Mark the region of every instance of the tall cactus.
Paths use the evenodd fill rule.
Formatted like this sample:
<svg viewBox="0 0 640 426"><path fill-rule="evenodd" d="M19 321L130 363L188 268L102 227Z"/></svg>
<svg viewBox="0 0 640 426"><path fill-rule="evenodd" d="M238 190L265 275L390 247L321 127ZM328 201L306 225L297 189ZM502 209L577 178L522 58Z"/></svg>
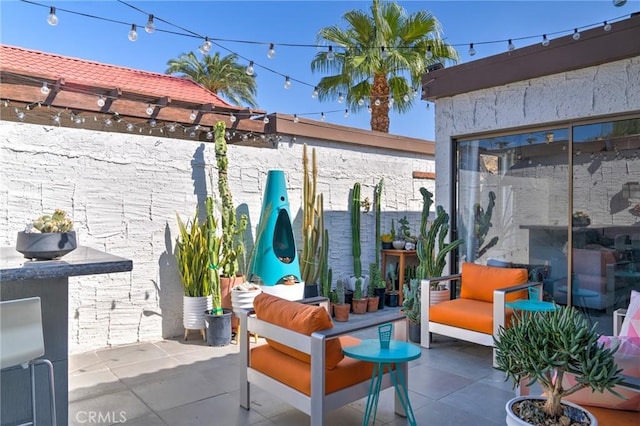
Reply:
<svg viewBox="0 0 640 426"><path fill-rule="evenodd" d="M378 268L380 268L380 261L381 239L381 197L384 179L385 178L381 178L379 182L374 189L374 198L375 220L375 241L376 245L375 252L375 263Z"/></svg>
<svg viewBox="0 0 640 426"><path fill-rule="evenodd" d="M220 194L222 205L221 219L222 231L222 261L219 266L221 270L221 274L226 277L234 278L239 271L239 265L238 261L244 249L243 244L240 238L245 231L247 226L248 219L246 215L242 215L239 222L236 217L236 212L228 182L228 169L227 146L225 135L225 122L219 121L214 125L215 143L214 143L218 172L218 190Z"/></svg>
<svg viewBox="0 0 640 426"><path fill-rule="evenodd" d="M316 194L317 182L317 164L315 147L312 151L311 170L309 170L309 158L307 152L306 143L303 147L303 198L302 202L303 212L302 235L302 253L300 257L300 265L302 280L308 285L317 284L320 277L320 274L328 260L328 234L324 227L323 194Z"/></svg>
<svg viewBox="0 0 640 426"><path fill-rule="evenodd" d="M433 202L433 194L424 188L419 188L423 198L423 207L421 217L420 236L417 243L416 251L420 262L416 272L418 279L434 278L441 276L446 264L446 255L464 243L464 240L460 239L445 243L445 240L449 230L449 216L441 205L436 207L436 218L429 228L428 223L429 210ZM436 251L436 240L437 242L437 254Z"/></svg>
<svg viewBox="0 0 640 426"><path fill-rule="evenodd" d="M220 282L220 271L219 267L221 263L220 251L222 238L219 234L218 222L215 217L214 212L214 200L210 195L206 200L207 228L206 226L207 238L208 277L212 298L212 314L219 315L223 314L222 303L222 298Z"/></svg>
<svg viewBox="0 0 640 426"><path fill-rule="evenodd" d="M360 228L360 197L361 183L356 182L352 190L351 211L352 242L353 263L354 269L354 276L357 278L362 276L361 255Z"/></svg>

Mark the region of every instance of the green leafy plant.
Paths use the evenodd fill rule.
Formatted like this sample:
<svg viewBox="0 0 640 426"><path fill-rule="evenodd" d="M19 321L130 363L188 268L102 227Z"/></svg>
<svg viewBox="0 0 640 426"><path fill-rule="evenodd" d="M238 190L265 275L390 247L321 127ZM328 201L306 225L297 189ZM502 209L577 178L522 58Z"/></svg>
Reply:
<svg viewBox="0 0 640 426"><path fill-rule="evenodd" d="M382 277L380 266L375 263L371 263L369 266L369 289L381 288L385 288L386 284Z"/></svg>
<svg viewBox="0 0 640 426"><path fill-rule="evenodd" d="M363 297L362 286L362 282L361 278L357 278L355 284L355 288L353 296L354 301L355 300L361 300Z"/></svg>
<svg viewBox="0 0 640 426"><path fill-rule="evenodd" d="M449 216L441 205L436 207L436 218L429 228L428 221L430 207L433 203L433 194L425 188L419 188L423 198L423 205L421 217L420 235L417 242L416 250L419 261L419 265L416 271L416 278L421 279L440 277L446 264L446 255L456 249L464 243L464 240L459 239L446 243L445 240L448 234L449 228L448 222ZM434 284L434 288L437 288L437 284Z"/></svg>
<svg viewBox="0 0 640 426"><path fill-rule="evenodd" d="M384 182L382 177L379 182L374 189L374 202L375 224L375 262L379 269L380 263L380 256L381 244L382 240L381 229L381 202L382 190Z"/></svg>
<svg viewBox="0 0 640 426"><path fill-rule="evenodd" d="M73 227L73 223L72 219L68 217L66 211L57 208L52 215L43 215L38 218L33 220L31 225L27 232L36 232L34 229L42 233L59 233L71 231Z"/></svg>
<svg viewBox="0 0 640 426"><path fill-rule="evenodd" d="M622 380L617 376L620 372L614 360L614 354L617 349L608 349L598 342L599 335L596 330L597 324L590 326L588 321L580 311L571 307L562 307L553 312L537 312L533 314L516 314L510 327L501 327L494 343L497 350L496 359L497 369L506 373L506 380L511 379L515 388L525 379L531 384L539 382L546 396L544 411L547 415L556 416L562 414L561 400L568 395L587 387L599 392L606 390L618 395L612 388ZM563 377L567 372L575 375L577 384L566 390L562 385Z"/></svg>
<svg viewBox="0 0 640 426"><path fill-rule="evenodd" d="M420 293L420 288L419 281L414 279L410 281L410 285L404 284L403 289L404 298L402 304L403 313L404 313L408 320L414 323L420 323L421 308Z"/></svg>
<svg viewBox="0 0 640 426"><path fill-rule="evenodd" d="M354 185L352 190L351 215L352 243L353 264L354 274L356 278L362 277L361 252L360 229L360 194L361 184L357 182Z"/></svg>
<svg viewBox="0 0 640 426"><path fill-rule="evenodd" d="M176 245L176 256L178 269L181 279L185 296L196 297L208 296L211 294L210 279L208 272L208 254L207 223L198 221L198 212L196 211L194 217L185 223L178 214L176 216L179 229L179 235Z"/></svg>
<svg viewBox="0 0 640 426"><path fill-rule="evenodd" d="M390 232L389 232L392 238L392 241L395 241L397 236L394 219L391 219L390 230Z"/></svg>
<svg viewBox="0 0 640 426"><path fill-rule="evenodd" d="M403 216L402 218L397 221L400 225L400 231L399 235L400 239L407 241L411 240L410 226L408 221L407 216Z"/></svg>

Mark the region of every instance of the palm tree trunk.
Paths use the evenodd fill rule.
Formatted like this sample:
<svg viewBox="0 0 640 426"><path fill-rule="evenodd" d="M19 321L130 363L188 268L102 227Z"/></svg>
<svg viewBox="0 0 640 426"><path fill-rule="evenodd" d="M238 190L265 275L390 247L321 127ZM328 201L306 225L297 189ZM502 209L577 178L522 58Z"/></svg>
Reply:
<svg viewBox="0 0 640 426"><path fill-rule="evenodd" d="M372 112L370 124L372 130L387 133L389 133L389 126L390 122L389 117L389 101L388 97L389 93L389 87L386 75L377 73L374 77L370 99ZM376 100L380 100L379 105L376 105Z"/></svg>

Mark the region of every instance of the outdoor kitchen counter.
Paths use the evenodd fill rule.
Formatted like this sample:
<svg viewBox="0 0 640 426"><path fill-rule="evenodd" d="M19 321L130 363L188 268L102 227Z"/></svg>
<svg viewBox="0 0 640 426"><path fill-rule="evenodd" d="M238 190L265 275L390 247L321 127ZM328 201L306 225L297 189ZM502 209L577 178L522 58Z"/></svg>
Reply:
<svg viewBox="0 0 640 426"><path fill-rule="evenodd" d="M132 271L133 265L131 260L109 254L89 247L80 246L58 260L44 261L34 261L27 259L13 247L0 247L0 300L11 300L37 296L41 298L45 352L44 356L54 364L56 399L57 425L69 425L68 412L68 285L69 277ZM4 370L0 373L0 417L2 425L25 423L30 418L31 410L29 388L29 371L18 367ZM46 368L37 366L36 371L38 418L44 424L50 424L50 415Z"/></svg>

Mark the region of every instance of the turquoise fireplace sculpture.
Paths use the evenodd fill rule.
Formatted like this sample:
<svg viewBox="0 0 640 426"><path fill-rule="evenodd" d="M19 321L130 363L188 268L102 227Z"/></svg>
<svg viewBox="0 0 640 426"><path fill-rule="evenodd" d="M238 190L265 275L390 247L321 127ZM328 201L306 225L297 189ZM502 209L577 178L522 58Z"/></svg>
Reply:
<svg viewBox="0 0 640 426"><path fill-rule="evenodd" d="M269 170L267 177L266 185L254 253L252 257L249 276L250 280L264 285L271 286L281 283L284 277L294 276L296 281L300 281L300 267L298 261L286 187L285 176L283 170Z"/></svg>

